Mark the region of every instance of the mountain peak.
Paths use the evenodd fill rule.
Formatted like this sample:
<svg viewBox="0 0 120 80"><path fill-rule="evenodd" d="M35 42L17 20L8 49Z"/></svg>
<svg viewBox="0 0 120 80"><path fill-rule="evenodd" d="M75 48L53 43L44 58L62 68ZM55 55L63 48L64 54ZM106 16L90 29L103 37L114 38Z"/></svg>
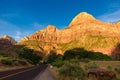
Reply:
<svg viewBox="0 0 120 80"><path fill-rule="evenodd" d="M93 20L95 20L95 19L92 15L87 13L88 12L83 12L79 13L76 17L75 15L75 19L74 17L73 19L69 26L78 25L85 22Z"/></svg>
<svg viewBox="0 0 120 80"><path fill-rule="evenodd" d="M115 24L120 25L120 20Z"/></svg>
<svg viewBox="0 0 120 80"><path fill-rule="evenodd" d="M8 35L4 35L0 38L10 38Z"/></svg>
<svg viewBox="0 0 120 80"><path fill-rule="evenodd" d="M3 35L0 39L7 40L11 42L13 44L17 43L16 42L13 38L7 35Z"/></svg>
<svg viewBox="0 0 120 80"><path fill-rule="evenodd" d="M50 25L48 25L46 29L46 31L51 32L55 32L57 30L56 26Z"/></svg>
<svg viewBox="0 0 120 80"><path fill-rule="evenodd" d="M88 19L95 19L92 15L86 12L82 12L78 14L75 18L79 18Z"/></svg>

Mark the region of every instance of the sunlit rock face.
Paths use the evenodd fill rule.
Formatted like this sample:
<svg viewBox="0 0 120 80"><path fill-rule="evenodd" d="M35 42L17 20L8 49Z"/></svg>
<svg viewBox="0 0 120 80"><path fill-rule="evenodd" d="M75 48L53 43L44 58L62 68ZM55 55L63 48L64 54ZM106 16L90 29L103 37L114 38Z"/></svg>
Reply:
<svg viewBox="0 0 120 80"><path fill-rule="evenodd" d="M99 35L111 37L119 37L120 35L120 21L116 23L108 23L102 22L99 20L95 19L92 15L85 12L81 12L83 13L79 13L77 16L76 15L73 19L68 26L68 27L62 30L57 29L56 27L52 25L48 25L45 29L41 30L40 30L29 36L27 36L20 40L20 42L22 42L32 40L36 40L41 42L45 42L56 43L56 44L61 43L70 43L72 41L80 39L82 36L91 35L95 35L93 36ZM95 51L99 51L104 50L101 52L105 52L105 49L107 53L110 53L111 50L107 48L102 49L100 48L100 49L96 50L98 49L91 49ZM52 47L47 45L46 45L42 45L43 50L44 48L47 49ZM79 44L80 43L76 43L75 45ZM105 40L108 41L109 43L109 40Z"/></svg>

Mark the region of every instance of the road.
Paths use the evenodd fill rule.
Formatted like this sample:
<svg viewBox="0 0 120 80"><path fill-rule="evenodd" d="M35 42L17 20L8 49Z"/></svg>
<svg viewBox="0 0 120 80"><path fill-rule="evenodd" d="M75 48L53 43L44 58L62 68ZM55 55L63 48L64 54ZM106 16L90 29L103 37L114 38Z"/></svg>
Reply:
<svg viewBox="0 0 120 80"><path fill-rule="evenodd" d="M43 72L47 67L47 65L41 64L41 65L28 68L19 69L15 70L8 71L0 72L0 80L34 80L37 75L41 73L39 72Z"/></svg>

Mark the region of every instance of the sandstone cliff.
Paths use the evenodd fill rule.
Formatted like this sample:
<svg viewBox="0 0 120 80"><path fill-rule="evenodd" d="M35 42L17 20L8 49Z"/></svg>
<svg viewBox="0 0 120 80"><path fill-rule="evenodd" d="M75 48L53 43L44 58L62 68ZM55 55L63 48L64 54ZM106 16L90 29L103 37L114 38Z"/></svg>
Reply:
<svg viewBox="0 0 120 80"><path fill-rule="evenodd" d="M95 19L93 16L85 12L81 12L83 13L78 14L71 22L67 29L59 30L54 26L50 25L49 25L43 30L41 30L28 37L24 37L21 41L32 40L37 40L47 42L52 42L63 43L67 43L81 36L82 35L90 34L97 35L95 34L110 36L116 36L120 35L120 22L119 22L115 24L105 23Z"/></svg>
<svg viewBox="0 0 120 80"><path fill-rule="evenodd" d="M110 49L109 51L108 48L113 47L116 43L120 42L119 40L120 34L120 22L114 23L114 24L102 22L96 19L91 15L85 12L83 12L79 14L74 18L73 19L67 28L62 30L58 30L55 26L51 25L49 25L44 29L37 32L36 32L30 36L24 37L20 42L20 43L24 43L26 41L34 41L36 40L40 42L40 43L44 42L52 44L51 45L45 44L39 45L39 47L41 47L46 50L51 49L51 46L53 44L58 45L54 48L64 51L70 48L77 47L85 47L91 45L92 47L93 48L88 47L87 49L93 50L96 51L100 51L102 49L103 51L101 52L108 54L110 53ZM61 46L58 44L64 44L64 46ZM106 42L110 43L112 45L107 44ZM103 44L107 45L104 48ZM105 49L109 52L107 52L103 49ZM54 47L55 46L52 46L52 50ZM97 45L97 47L94 46ZM91 39L91 43L90 41ZM47 49L46 47L47 45ZM75 45L72 45L73 44ZM70 46L72 47L69 47ZM64 50L63 48L64 47Z"/></svg>

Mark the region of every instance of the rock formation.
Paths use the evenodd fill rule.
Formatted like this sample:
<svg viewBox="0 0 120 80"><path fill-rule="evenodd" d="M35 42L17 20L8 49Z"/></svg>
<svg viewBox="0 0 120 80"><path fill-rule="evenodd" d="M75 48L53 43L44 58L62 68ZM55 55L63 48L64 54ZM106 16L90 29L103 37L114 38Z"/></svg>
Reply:
<svg viewBox="0 0 120 80"><path fill-rule="evenodd" d="M16 41L11 37L7 35L3 35L5 36L0 37L0 43L11 44L12 45L16 43Z"/></svg>
<svg viewBox="0 0 120 80"><path fill-rule="evenodd" d="M0 37L0 54L1 52L4 53L8 53L12 51L13 53L13 48L12 48L16 43L16 41L11 37L7 35L3 35L5 36Z"/></svg>
<svg viewBox="0 0 120 80"><path fill-rule="evenodd" d="M81 12L83 13L78 14L71 22L67 29L59 30L54 26L50 25L49 25L43 30L41 30L28 37L24 37L21 41L33 40L37 40L47 42L52 42L63 43L67 43L81 36L82 35L91 34L95 35L97 34L111 36L116 36L120 34L120 22L119 22L115 24L105 23L95 19L93 16L85 12Z"/></svg>
<svg viewBox="0 0 120 80"><path fill-rule="evenodd" d="M109 23L102 22L96 19L91 15L85 12L83 12L79 14L74 18L73 19L67 28L62 30L58 30L55 26L49 25L44 29L37 32L36 32L30 36L26 37L25 37L19 42L22 43L26 41L35 40L42 42L40 43L44 42L57 43L55 44L64 43L62 44L67 43L69 43L76 40L80 39L82 36L91 35L99 35L111 37L119 37L120 35L120 21L116 23L113 24ZM45 46L47 46L48 49L48 45L42 45L43 47L42 47L44 50L44 46L46 48ZM77 43L74 45L78 44L80 43ZM49 47L51 47L50 45ZM110 45L109 47L111 47ZM94 50L93 48L92 50Z"/></svg>

